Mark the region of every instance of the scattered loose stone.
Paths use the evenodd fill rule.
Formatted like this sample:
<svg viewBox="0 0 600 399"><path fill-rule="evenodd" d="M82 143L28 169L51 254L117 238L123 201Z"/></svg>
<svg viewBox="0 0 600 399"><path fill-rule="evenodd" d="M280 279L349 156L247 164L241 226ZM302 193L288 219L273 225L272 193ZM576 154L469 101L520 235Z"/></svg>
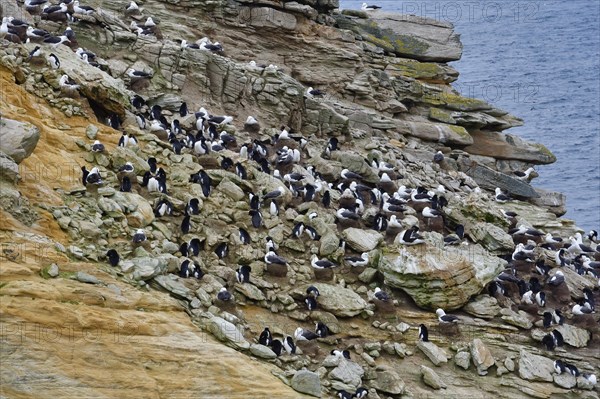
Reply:
<svg viewBox="0 0 600 399"><path fill-rule="evenodd" d="M442 388L446 388L447 386L435 372L435 371L428 367L422 365L420 368L424 383L429 386L437 390Z"/></svg>
<svg viewBox="0 0 600 399"><path fill-rule="evenodd" d="M59 274L59 268L57 264L55 263L53 263L49 268L47 272L50 277L57 277Z"/></svg>
<svg viewBox="0 0 600 399"><path fill-rule="evenodd" d="M448 361L448 356L444 350L440 348L432 342L427 342L419 341L416 346L430 359L433 364L437 366Z"/></svg>
<svg viewBox="0 0 600 399"><path fill-rule="evenodd" d="M298 370L294 375L291 380L291 387L295 390L302 393L317 397L321 397L321 382L318 374L308 370Z"/></svg>

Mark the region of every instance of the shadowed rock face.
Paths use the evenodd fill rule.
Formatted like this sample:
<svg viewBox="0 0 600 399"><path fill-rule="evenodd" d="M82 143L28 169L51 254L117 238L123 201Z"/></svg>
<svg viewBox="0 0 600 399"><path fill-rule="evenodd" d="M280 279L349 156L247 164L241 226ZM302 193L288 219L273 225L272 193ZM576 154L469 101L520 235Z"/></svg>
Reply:
<svg viewBox="0 0 600 399"><path fill-rule="evenodd" d="M541 329L530 330L540 315L512 309L519 301L478 295L506 264L497 255L511 254L513 243L499 205L475 188L500 187L523 198L535 197L529 185L510 177L510 170L554 161L544 146L522 142L500 132L523 122L480 100L461 97L450 85L459 74L444 62L460 58L461 46L450 25L430 20L382 13L339 15L336 0L282 1L144 2L139 23L151 14L160 27L162 38L132 34L121 1L85 2L98 11L72 24L81 45L97 53L102 70L86 64L64 46L52 50L62 59L60 71L25 61L33 45L0 47L2 117L32 126L38 138L22 146L28 157L3 158L0 190L1 288L3 333L2 390L10 397L60 397L66 388L73 397L203 397L300 398L306 395L331 397L336 389L370 388L370 395L429 397L433 389L446 387L457 396L480 396L483 389L505 399L523 395L580 397L572 382L552 378L551 354L540 352ZM389 235L369 229L379 206L365 199L365 211L355 227L345 228L334 222L339 192L331 188L332 208L322 208L319 198L305 203L285 188L278 217L263 209L263 227L253 230L248 213L248 192L262 195L279 187L281 181L256 169L253 163L236 155L240 144L256 139L267 141L284 126L309 140L299 164L289 168L310 180L307 164L315 165L328 181L339 183L343 167L362 175L365 183L376 186L380 177L373 159L393 163L398 184L432 190L443 184L449 201L445 223L425 221L414 203L398 218L404 229L414 224L440 232L425 232L426 245L406 249L392 244ZM195 112L202 105L213 113L234 115L234 123L223 128L237 138L237 147L199 157L186 150L179 156L155 134L137 127L129 101L134 94L126 73L128 68L154 72L151 81L134 88L173 119L182 100ZM556 218L552 194L534 204L520 201L503 205L502 209L518 211L522 223L569 236L577 230L572 222ZM266 325L280 341L300 327L314 332L317 321L326 324L333 335L298 346L297 354L280 356L255 342ZM582 370L594 371L598 350L593 337L583 327L560 326L572 358ZM150 193L139 186L151 155L168 171L168 193ZM188 255L204 274L201 279L180 277L180 244L196 238L201 242L200 256ZM264 242L270 235L289 264L278 277L264 272ZM568 291L563 307L595 284L594 279L565 269ZM317 283L308 259L313 252L336 263L328 283ZM122 133L106 126L104 118L114 112L121 117L124 131L139 138L138 147L115 147ZM80 166L99 166L105 186L90 194L82 187ZM191 43L204 35L224 45L222 54L180 48L179 38ZM444 249L442 239L458 223L465 224L467 245ZM462 323L445 330L431 310L439 307L460 312ZM248 170L248 180L218 168L223 155L241 162ZM129 161L134 165L132 193L121 193L119 167ZM206 198L199 184L189 184L189 176L204 168L213 182L211 195ZM344 265L344 256L369 251L370 263L357 272ZM320 241L289 236L292 226L300 221L322 235ZM65 72L81 86L77 96L64 97L57 83ZM198 198L200 215L190 215L190 233L180 232L186 205L191 198ZM308 311L304 301L308 285L315 285L320 292L317 311ZM377 285L391 296L385 315L370 295ZM155 216L153 207L163 198L173 203L173 216ZM241 131L246 116L255 115L263 128L258 134ZM252 266L250 282L237 284L235 272L241 264ZM353 360L325 359L333 348L349 349ZM331 136L339 139L341 149L328 157L322 152ZM116 268L106 264L106 250L117 249L122 259ZM416 326L428 325L430 342L416 343ZM149 239L137 247L130 241L137 228L142 228ZM2 16L23 14L15 4L2 3ZM308 85L326 91L324 98L305 98ZM461 169L463 159L476 160L477 175ZM59 34L65 27L44 20L38 26ZM90 153L90 145L97 138L108 148L104 153ZM239 227L249 230L252 242L244 246L239 240ZM432 164L432 155L441 148L447 157L443 164ZM216 294L225 285L235 300L223 301ZM220 260L214 249L228 242L229 254ZM194 129L194 116L180 119L185 130ZM248 65L251 59L274 68ZM25 12L21 19L36 21ZM421 368L431 362L439 368Z"/></svg>

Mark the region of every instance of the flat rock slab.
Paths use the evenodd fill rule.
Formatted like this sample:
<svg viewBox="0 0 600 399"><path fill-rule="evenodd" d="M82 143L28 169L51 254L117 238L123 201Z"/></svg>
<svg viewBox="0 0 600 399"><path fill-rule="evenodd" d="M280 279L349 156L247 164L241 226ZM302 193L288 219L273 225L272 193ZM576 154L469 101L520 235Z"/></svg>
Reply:
<svg viewBox="0 0 600 399"><path fill-rule="evenodd" d="M228 344L237 349L249 349L250 345L246 340L243 335L234 324L220 317L213 317L207 322L208 330L219 340Z"/></svg>
<svg viewBox="0 0 600 399"><path fill-rule="evenodd" d="M440 348L432 342L426 342L420 341L417 343L417 347L431 360L434 365L438 366L443 363L447 363L448 359L448 356L444 350Z"/></svg>
<svg viewBox="0 0 600 399"><path fill-rule="evenodd" d="M343 29L349 29L362 36L364 40L399 56L424 61L432 61L443 62L459 60L462 54L462 44L459 39L459 35L454 32L452 24L428 18L381 11L368 12L369 19L352 18L342 15L335 16L338 26Z"/></svg>
<svg viewBox="0 0 600 399"><path fill-rule="evenodd" d="M540 196L531 185L522 181L500 172L495 171L488 167L478 164L478 163L463 157L459 164L460 169L475 180L482 188L493 190L498 187L511 195L527 198L536 198Z"/></svg>
<svg viewBox="0 0 600 399"><path fill-rule="evenodd" d="M533 354L521 349L518 365L519 371L519 376L523 379L530 381L536 381L553 382L553 374L555 373L553 360L545 357Z"/></svg>
<svg viewBox="0 0 600 399"><path fill-rule="evenodd" d="M352 290L341 286L332 285L321 283L314 284L314 286L319 290L320 294L318 301L320 308L329 312L338 317L354 317L365 309L367 305L366 301ZM304 287L303 292L308 288Z"/></svg>

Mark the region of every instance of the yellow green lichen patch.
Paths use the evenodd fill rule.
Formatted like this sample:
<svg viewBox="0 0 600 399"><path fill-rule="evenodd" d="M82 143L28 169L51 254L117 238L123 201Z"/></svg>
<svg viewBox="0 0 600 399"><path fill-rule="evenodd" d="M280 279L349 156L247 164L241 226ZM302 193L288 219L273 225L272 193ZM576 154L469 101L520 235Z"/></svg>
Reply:
<svg viewBox="0 0 600 399"><path fill-rule="evenodd" d="M431 109L430 107L429 118L431 119L450 124L455 124L456 122L451 113L445 110L438 108L432 107Z"/></svg>

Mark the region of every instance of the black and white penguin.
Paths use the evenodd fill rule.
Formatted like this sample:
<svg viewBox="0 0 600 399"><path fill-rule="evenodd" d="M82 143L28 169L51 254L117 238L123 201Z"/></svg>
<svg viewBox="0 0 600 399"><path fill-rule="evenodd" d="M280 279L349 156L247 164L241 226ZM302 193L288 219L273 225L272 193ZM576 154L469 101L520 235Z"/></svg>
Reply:
<svg viewBox="0 0 600 399"><path fill-rule="evenodd" d="M251 238L249 233L248 232L248 231L243 228L240 227L239 230L239 237L240 241L243 245L247 245L251 242Z"/></svg>
<svg viewBox="0 0 600 399"><path fill-rule="evenodd" d="M272 337L271 333L268 327L265 327L263 331L261 333L259 337L259 344L267 346L271 346L273 340Z"/></svg>
<svg viewBox="0 0 600 399"><path fill-rule="evenodd" d="M423 324L420 324L419 329L419 340L424 342L428 342L428 331L427 327Z"/></svg>
<svg viewBox="0 0 600 399"><path fill-rule="evenodd" d="M89 184L100 185L103 183L100 175L99 170L96 166L89 171L89 172L85 178L85 185Z"/></svg>
<svg viewBox="0 0 600 399"><path fill-rule="evenodd" d="M188 250L189 256L198 256L202 247L202 243L199 238L194 238L192 239L191 239L188 245Z"/></svg>
<svg viewBox="0 0 600 399"><path fill-rule="evenodd" d="M226 287L222 287L218 293L217 295L217 299L221 301L226 302L230 301L232 298L232 296L230 292L228 291Z"/></svg>
<svg viewBox="0 0 600 399"><path fill-rule="evenodd" d="M191 225L190 218L191 220L190 215L185 215L183 219L182 220L180 228L181 228L181 232L184 234L188 234L190 230Z"/></svg>
<svg viewBox="0 0 600 399"><path fill-rule="evenodd" d="M283 346L285 350L288 354L295 354L296 352L296 346L291 336L286 336L286 337L283 341Z"/></svg>
<svg viewBox="0 0 600 399"><path fill-rule="evenodd" d="M94 140L96 141L92 144L91 149L92 152L96 152L101 153L105 151L105 147L104 146L99 140Z"/></svg>
<svg viewBox="0 0 600 399"><path fill-rule="evenodd" d="M353 398L358 399L362 399L366 398L368 394L368 390L367 389L363 387L358 387L353 396Z"/></svg>
<svg viewBox="0 0 600 399"><path fill-rule="evenodd" d="M113 267L118 265L120 260L120 257L118 253L115 249L111 249L107 251L106 256L108 258L109 262L110 265L113 266Z"/></svg>
<svg viewBox="0 0 600 399"><path fill-rule="evenodd" d="M128 176L124 176L122 179L119 190L121 191L119 192L131 192L132 187L131 180Z"/></svg>
<svg viewBox="0 0 600 399"><path fill-rule="evenodd" d="M250 277L251 267L247 265L241 265L236 271L236 280L241 284L250 282Z"/></svg>
<svg viewBox="0 0 600 399"><path fill-rule="evenodd" d="M311 285L306 290L306 294L311 297L316 298L320 295L319 291L316 287Z"/></svg>
<svg viewBox="0 0 600 399"><path fill-rule="evenodd" d="M276 356L280 356L284 348L283 349L283 345L281 341L277 339L274 339L271 344L271 348L276 355Z"/></svg>
<svg viewBox="0 0 600 399"><path fill-rule="evenodd" d="M218 245L214 251L217 256L221 259L225 258L228 254L229 248L228 249L228 244L227 242L223 242Z"/></svg>
<svg viewBox="0 0 600 399"><path fill-rule="evenodd" d="M260 228L261 227L263 223L263 219L262 214L259 210L255 210L253 209L249 211L249 215L251 216L252 225L256 228Z"/></svg>
<svg viewBox="0 0 600 399"><path fill-rule="evenodd" d="M164 198L159 201L154 209L154 213L156 217L168 216L172 215L173 207L172 203L167 199L164 199Z"/></svg>
<svg viewBox="0 0 600 399"><path fill-rule="evenodd" d="M318 337L323 338L327 337L330 333L329 329L325 324L321 322L317 322L316 325L315 332Z"/></svg>
<svg viewBox="0 0 600 399"><path fill-rule="evenodd" d="M316 310L318 306L316 298L311 296L309 296L305 298L305 303L307 307L308 310L311 311Z"/></svg>
<svg viewBox="0 0 600 399"><path fill-rule="evenodd" d="M147 238L143 229L137 229L137 230L133 237L133 243L141 243L145 241L146 241Z"/></svg>
<svg viewBox="0 0 600 399"><path fill-rule="evenodd" d="M337 357L342 358L342 357L348 360L352 359L351 358L349 350L333 350L329 353L332 355Z"/></svg>

